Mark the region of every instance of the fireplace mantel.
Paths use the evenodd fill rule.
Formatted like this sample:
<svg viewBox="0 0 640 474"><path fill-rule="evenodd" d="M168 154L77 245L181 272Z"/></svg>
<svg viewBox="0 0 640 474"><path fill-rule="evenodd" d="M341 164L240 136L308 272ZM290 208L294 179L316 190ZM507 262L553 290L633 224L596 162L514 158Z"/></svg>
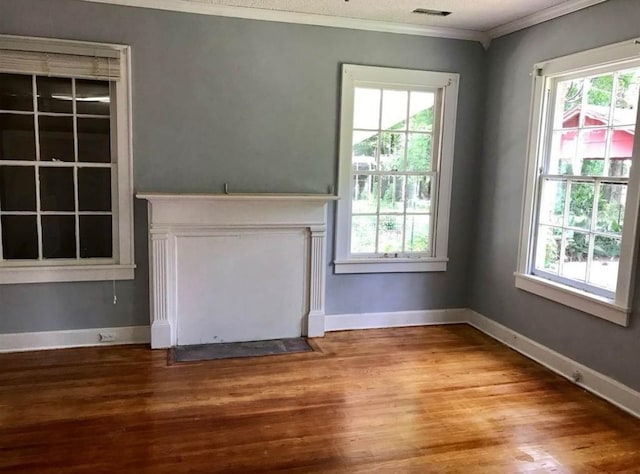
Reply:
<svg viewBox="0 0 640 474"><path fill-rule="evenodd" d="M220 288L219 285L230 285L241 277L232 275L217 276L214 272L217 267L235 270L234 258L241 260L244 266L238 265L240 272L248 264L252 266L248 280L258 281L263 271L266 287L275 279L269 273L285 263L294 274L288 284L284 274L280 280L295 288L298 272L302 281L292 301L282 303L286 308L302 306L300 335L315 337L324 335L324 294L327 203L337 198L330 195L298 194L199 194L138 193L137 198L148 200L150 250L151 336L152 348L162 348L189 343L214 342L205 332L211 328L213 317L226 328L234 321L224 321L225 315L220 313L210 317L199 313L198 308L209 305L220 311L229 311L229 319L233 320L235 308L232 303L225 305L219 297L215 304L204 300L201 305L193 298L208 298L206 291L197 292L180 286L179 281L184 285L205 279L210 280L219 294L229 295L229 300L241 299L244 304L251 308L251 295L257 295L254 306L269 312L257 291L248 292L243 288ZM260 333L259 323L247 328L247 334L264 334L270 337L278 331L279 321L270 321ZM254 265L249 256L230 253L237 248L241 238L248 243L257 260ZM274 312L282 310L276 306L286 295L273 294ZM284 323L282 331L288 333L278 337L288 337L293 323ZM196 247L203 248L202 259L192 257ZM287 246L291 244L293 261L287 256L282 258ZM195 335L200 337L198 323L203 325L201 340L194 340ZM229 340L220 338L215 333L216 341ZM275 286L271 291L279 292Z"/></svg>

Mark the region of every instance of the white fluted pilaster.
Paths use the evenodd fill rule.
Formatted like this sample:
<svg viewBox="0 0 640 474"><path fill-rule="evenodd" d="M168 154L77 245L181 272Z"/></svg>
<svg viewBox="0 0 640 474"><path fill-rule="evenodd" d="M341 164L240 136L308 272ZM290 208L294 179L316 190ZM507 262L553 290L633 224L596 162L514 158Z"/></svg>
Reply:
<svg viewBox="0 0 640 474"><path fill-rule="evenodd" d="M169 306L170 298L168 298L169 284L169 240L167 234L152 234L150 239L151 249L150 269L151 273L151 348L166 348L171 347L172 341L171 326L169 320Z"/></svg>
<svg viewBox="0 0 640 474"><path fill-rule="evenodd" d="M308 324L307 335L310 337L320 337L324 335L325 330L324 326L325 320L324 308L325 302L325 248L326 234L324 226L311 227L311 260L309 280L310 287Z"/></svg>

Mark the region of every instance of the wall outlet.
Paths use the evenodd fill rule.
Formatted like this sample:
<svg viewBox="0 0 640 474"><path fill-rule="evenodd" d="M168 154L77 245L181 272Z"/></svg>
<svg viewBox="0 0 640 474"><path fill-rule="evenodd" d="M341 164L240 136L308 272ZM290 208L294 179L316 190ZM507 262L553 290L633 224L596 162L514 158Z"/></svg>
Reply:
<svg viewBox="0 0 640 474"><path fill-rule="evenodd" d="M572 379L575 383L579 383L582 382L583 378L582 374L580 371L576 370L572 373L571 377Z"/></svg>
<svg viewBox="0 0 640 474"><path fill-rule="evenodd" d="M105 332L103 333L99 333L99 341L102 342L113 342L117 339L115 333L111 332Z"/></svg>

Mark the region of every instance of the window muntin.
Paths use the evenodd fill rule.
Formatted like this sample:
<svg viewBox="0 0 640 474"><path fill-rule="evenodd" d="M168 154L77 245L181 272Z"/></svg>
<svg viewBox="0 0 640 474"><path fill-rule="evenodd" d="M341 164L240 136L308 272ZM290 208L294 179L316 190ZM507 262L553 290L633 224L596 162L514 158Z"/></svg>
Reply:
<svg viewBox="0 0 640 474"><path fill-rule="evenodd" d="M132 158L130 46L41 38L0 35L0 131L11 132L2 134L0 172L0 284L70 281L122 280L134 278Z"/></svg>
<svg viewBox="0 0 640 474"><path fill-rule="evenodd" d="M457 102L458 74L365 66L343 65L340 148L339 199L337 206L336 253L334 264L336 273L445 271L447 262L448 226Z"/></svg>
<svg viewBox="0 0 640 474"><path fill-rule="evenodd" d="M356 87L352 136L352 208L350 251L353 255L372 256L400 256L414 254L432 255L433 204L432 196L438 195L431 190L437 182L437 160L433 160L433 149L434 117L437 117L437 90L399 89L364 87Z"/></svg>
<svg viewBox="0 0 640 474"><path fill-rule="evenodd" d="M614 300L617 285L626 199L633 152L640 78L640 68L622 67L604 73L561 76L548 80L549 97L546 142L539 181L538 212L535 233L533 274Z"/></svg>
<svg viewBox="0 0 640 474"><path fill-rule="evenodd" d="M619 131L632 131L635 139L638 105L635 96L638 86L628 87L626 74L640 69L640 41L634 39L541 62L534 66L529 139L523 199L518 265L515 280L515 287L622 326L628 326L633 305L634 277L638 252L637 240L640 211L640 166L630 166L640 153L640 142L622 136ZM560 271L560 260L581 264L566 268L567 279ZM597 266L606 263L610 273L597 271ZM596 271L587 272L587 265L594 265Z"/></svg>
<svg viewBox="0 0 640 474"><path fill-rule="evenodd" d="M2 138L0 145L0 261L17 260L81 259L102 258L111 260L114 254L112 189L115 164L111 157L111 82L107 81L14 74L0 74L0 84L10 84L8 92L1 86L0 113L0 134ZM22 97L33 98L30 107ZM10 93L17 88L18 94Z"/></svg>

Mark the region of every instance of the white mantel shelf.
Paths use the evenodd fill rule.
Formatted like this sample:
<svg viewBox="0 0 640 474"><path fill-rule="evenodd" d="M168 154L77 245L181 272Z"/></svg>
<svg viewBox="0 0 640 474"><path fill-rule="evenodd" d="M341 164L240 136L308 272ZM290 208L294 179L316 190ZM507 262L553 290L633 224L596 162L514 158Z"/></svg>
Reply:
<svg viewBox="0 0 640 474"><path fill-rule="evenodd" d="M245 193L215 194L141 192L135 196L148 201L151 305L151 348L164 348L177 345L240 340L247 334L248 340L271 339L304 335L312 337L324 336L324 319L327 204L338 197L327 194ZM284 320L277 315L288 313ZM247 316L246 321L234 321Z"/></svg>
<svg viewBox="0 0 640 474"><path fill-rule="evenodd" d="M225 194L213 193L147 193L144 192L135 194L137 198L150 201L171 200L202 200L239 201L254 201L258 200L263 201L315 201L326 202L339 199L337 196L328 194L306 194L284 193L229 193Z"/></svg>

